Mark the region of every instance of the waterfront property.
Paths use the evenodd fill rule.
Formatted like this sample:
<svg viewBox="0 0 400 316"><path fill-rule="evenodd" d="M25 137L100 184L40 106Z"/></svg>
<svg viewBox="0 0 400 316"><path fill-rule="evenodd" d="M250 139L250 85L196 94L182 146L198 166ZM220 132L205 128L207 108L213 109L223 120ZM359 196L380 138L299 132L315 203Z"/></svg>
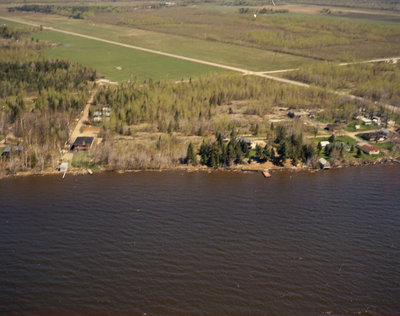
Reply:
<svg viewBox="0 0 400 316"><path fill-rule="evenodd" d="M71 147L71 151L82 151L89 150L93 143L94 138L92 137L88 137L84 136L82 137L77 137L75 141Z"/></svg>
<svg viewBox="0 0 400 316"><path fill-rule="evenodd" d="M380 153L380 151L379 147L375 146L363 145L358 147L365 153L369 155L376 155Z"/></svg>

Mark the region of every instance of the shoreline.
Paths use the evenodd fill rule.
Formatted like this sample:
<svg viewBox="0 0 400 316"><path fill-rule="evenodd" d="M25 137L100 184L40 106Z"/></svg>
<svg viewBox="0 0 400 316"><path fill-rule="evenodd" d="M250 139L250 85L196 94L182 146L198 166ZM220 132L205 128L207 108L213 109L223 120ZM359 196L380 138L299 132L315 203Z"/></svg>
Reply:
<svg viewBox="0 0 400 316"><path fill-rule="evenodd" d="M272 167L267 167L263 164L236 165L233 167L227 167L211 168L206 166L200 165L197 166L181 165L171 167L157 168L131 169L111 169L103 168L96 170L91 170L93 174L100 174L109 172L123 174L141 172L160 172L183 171L187 173L202 172L210 173L215 172L223 172L260 173L265 170L267 170L272 173L281 172L299 172L303 171L313 173L323 171L355 167L378 165L392 165L397 163L400 164L399 158L383 158L373 161L366 161L354 163L348 163L333 167L329 169L314 168L305 166L281 166L283 167L272 165ZM61 178L64 172L50 169L40 171L21 171L14 174L0 174L0 180L14 178L42 176L51 176L60 175ZM76 176L91 175L87 170L91 168L74 168L67 171L66 176Z"/></svg>

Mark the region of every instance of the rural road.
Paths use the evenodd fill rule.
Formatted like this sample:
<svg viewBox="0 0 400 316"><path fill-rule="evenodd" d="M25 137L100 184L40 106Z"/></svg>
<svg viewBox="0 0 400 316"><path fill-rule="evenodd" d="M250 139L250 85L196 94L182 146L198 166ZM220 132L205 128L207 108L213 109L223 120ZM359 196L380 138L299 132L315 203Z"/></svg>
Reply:
<svg viewBox="0 0 400 316"><path fill-rule="evenodd" d="M94 98L94 96L97 90L93 89L91 92L90 98L88 100L85 106L85 107L81 113L80 117L78 120L76 125L71 133L68 141L69 143L69 147L73 144L77 137L82 136L81 129L84 124L84 122L89 120L89 111L90 107L93 102ZM71 164L73 156L73 153L68 150L63 154L62 159L62 161Z"/></svg>
<svg viewBox="0 0 400 316"><path fill-rule="evenodd" d="M89 39L114 45L150 53L168 57L182 60L206 65L219 68L242 73L246 75L253 75L280 82L282 83L294 85L302 87L310 87L310 85L305 83L273 76L269 75L272 73L285 72L294 70L296 69L289 69L267 72L257 72L244 69L221 64L188 57L183 56L160 51L137 46L104 39L88 35L63 30L51 27L42 26L43 29L79 37ZM22 21L18 19L8 18L1 16L2 19L35 27L41 27L38 24ZM349 94L333 90L329 90L329 92L354 99L363 100L363 98ZM363 63L383 61L398 60L400 59L400 57L391 57L393 58L376 59L358 62L359 63ZM400 113L400 108L389 104L379 104L391 111ZM342 63L340 65L355 64L353 63Z"/></svg>

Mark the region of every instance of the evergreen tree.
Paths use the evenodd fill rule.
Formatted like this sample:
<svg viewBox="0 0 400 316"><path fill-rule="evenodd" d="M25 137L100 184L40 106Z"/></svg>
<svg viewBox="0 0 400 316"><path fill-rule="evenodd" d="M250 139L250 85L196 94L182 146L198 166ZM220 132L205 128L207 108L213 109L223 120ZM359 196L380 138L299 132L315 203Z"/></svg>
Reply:
<svg viewBox="0 0 400 316"><path fill-rule="evenodd" d="M279 146L278 151L279 158L278 158L280 163L285 163L288 156L287 147L287 145L285 141L282 141Z"/></svg>
<svg viewBox="0 0 400 316"><path fill-rule="evenodd" d="M187 164L191 164L196 165L196 155L194 151L193 144L190 142L187 149L186 162Z"/></svg>

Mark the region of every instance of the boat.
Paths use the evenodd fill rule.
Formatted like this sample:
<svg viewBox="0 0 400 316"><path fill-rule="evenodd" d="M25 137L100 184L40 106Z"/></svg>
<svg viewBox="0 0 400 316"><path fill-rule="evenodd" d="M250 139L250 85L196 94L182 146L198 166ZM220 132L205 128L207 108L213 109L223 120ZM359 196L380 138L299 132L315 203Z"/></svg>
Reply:
<svg viewBox="0 0 400 316"><path fill-rule="evenodd" d="M270 178L271 176L271 175L268 170L263 170L262 173L265 178Z"/></svg>

